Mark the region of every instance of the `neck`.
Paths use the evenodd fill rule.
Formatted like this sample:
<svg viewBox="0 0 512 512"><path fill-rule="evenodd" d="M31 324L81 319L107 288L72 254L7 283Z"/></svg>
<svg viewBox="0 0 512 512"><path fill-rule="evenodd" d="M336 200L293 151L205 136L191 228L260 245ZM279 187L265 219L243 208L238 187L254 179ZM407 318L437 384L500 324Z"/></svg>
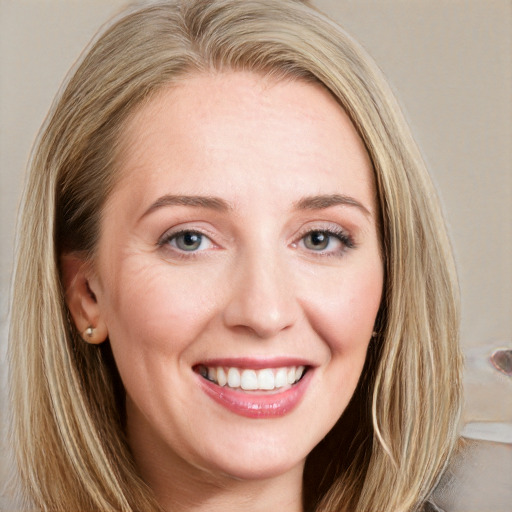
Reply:
<svg viewBox="0 0 512 512"><path fill-rule="evenodd" d="M190 480L186 482L173 480L167 481L153 482L152 486L155 491L158 500L165 512L198 512L203 511L214 512L243 511L252 512L266 512L270 510L278 510L284 512L302 512L301 482L302 474L298 475L298 481L288 474L264 480L242 481L226 476L222 478L205 475L198 482L195 478L192 486Z"/></svg>
<svg viewBox="0 0 512 512"><path fill-rule="evenodd" d="M226 512L243 510L249 512L267 512L272 509L282 512L302 512L302 483L304 462L274 475L263 475L258 478L244 479L235 477L214 469L201 467L186 460L163 444L146 443L138 438L139 431L128 428L128 436L136 464L142 477L153 491L162 509L167 512Z"/></svg>
<svg viewBox="0 0 512 512"><path fill-rule="evenodd" d="M163 510L167 512L227 512L231 511L264 512L271 510L277 510L284 512L302 512L302 483L303 465L279 475L260 479L244 480L194 467L175 456L164 466L145 463L137 461L143 478L153 490Z"/></svg>

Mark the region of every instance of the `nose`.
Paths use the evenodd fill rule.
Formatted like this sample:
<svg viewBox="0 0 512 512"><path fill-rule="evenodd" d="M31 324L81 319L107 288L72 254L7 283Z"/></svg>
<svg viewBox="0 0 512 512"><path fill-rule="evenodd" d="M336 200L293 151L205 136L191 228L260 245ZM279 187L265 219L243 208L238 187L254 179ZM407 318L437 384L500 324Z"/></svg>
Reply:
<svg viewBox="0 0 512 512"><path fill-rule="evenodd" d="M290 270L284 261L279 261L278 257L261 254L243 258L236 263L235 275L229 280L233 283L230 293L229 299L224 311L224 322L227 327L244 331L263 339L271 338L280 332L291 327L297 321L300 308L293 291L294 287Z"/></svg>

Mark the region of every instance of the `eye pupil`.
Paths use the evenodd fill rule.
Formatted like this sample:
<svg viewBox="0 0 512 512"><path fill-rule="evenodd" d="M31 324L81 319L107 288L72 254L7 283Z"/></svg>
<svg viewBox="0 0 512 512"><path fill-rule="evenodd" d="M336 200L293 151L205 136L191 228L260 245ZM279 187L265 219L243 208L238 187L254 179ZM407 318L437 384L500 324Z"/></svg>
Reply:
<svg viewBox="0 0 512 512"><path fill-rule="evenodd" d="M330 234L320 231L315 231L308 234L305 238L304 242L306 246L311 249L318 250L323 250L328 246L329 242Z"/></svg>
<svg viewBox="0 0 512 512"><path fill-rule="evenodd" d="M201 244L202 239L202 235L198 233L191 232L187 232L180 235L176 238L176 244L179 248L183 250L188 251L196 250Z"/></svg>

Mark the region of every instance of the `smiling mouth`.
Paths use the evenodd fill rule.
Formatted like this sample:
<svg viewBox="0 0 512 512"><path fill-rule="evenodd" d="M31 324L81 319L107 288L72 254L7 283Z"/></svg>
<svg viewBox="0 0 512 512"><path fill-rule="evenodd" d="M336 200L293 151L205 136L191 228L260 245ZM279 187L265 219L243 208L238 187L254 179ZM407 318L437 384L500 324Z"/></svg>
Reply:
<svg viewBox="0 0 512 512"><path fill-rule="evenodd" d="M216 366L207 366L199 363L193 370L205 379L221 387L229 388L234 390L251 391L284 391L300 381L307 371L307 367L303 366L289 366L277 368L248 369L244 368Z"/></svg>

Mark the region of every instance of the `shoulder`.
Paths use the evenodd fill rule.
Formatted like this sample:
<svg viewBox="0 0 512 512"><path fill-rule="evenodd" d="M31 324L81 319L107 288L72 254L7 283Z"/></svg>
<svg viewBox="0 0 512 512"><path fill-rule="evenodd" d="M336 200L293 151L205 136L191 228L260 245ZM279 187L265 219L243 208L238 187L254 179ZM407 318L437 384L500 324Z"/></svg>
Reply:
<svg viewBox="0 0 512 512"><path fill-rule="evenodd" d="M486 441L464 440L460 447L430 498L424 506L422 512L485 512L512 512L512 444Z"/></svg>
<svg viewBox="0 0 512 512"><path fill-rule="evenodd" d="M438 507L436 504L429 500L430 501L425 502L422 509L421 508L421 512L445 512L445 511Z"/></svg>

